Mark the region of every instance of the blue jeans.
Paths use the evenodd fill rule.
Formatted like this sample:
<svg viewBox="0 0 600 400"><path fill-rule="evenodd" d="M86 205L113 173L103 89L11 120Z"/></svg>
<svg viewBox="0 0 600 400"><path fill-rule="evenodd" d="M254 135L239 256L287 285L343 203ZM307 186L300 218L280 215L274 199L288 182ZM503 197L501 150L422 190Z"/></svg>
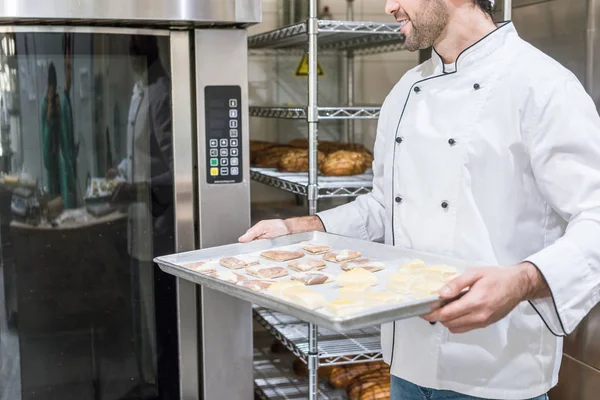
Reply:
<svg viewBox="0 0 600 400"><path fill-rule="evenodd" d="M392 375L391 380L391 396L390 400L483 400L483 399L446 390L439 390L424 388ZM548 396L545 394L530 400L548 400Z"/></svg>

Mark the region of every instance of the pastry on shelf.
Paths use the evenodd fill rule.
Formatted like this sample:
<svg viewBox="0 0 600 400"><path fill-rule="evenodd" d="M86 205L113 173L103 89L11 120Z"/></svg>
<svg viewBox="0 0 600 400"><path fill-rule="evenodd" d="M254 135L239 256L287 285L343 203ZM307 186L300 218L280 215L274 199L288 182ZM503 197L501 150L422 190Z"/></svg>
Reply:
<svg viewBox="0 0 600 400"><path fill-rule="evenodd" d="M320 169L322 174L326 176L346 176L362 174L367 170L367 162L365 157L362 153L344 150L338 150L328 155L323 162Z"/></svg>
<svg viewBox="0 0 600 400"><path fill-rule="evenodd" d="M237 282L237 285L255 291L259 292L263 292L267 290L270 286L276 282L277 281L262 279L260 280L244 280Z"/></svg>
<svg viewBox="0 0 600 400"><path fill-rule="evenodd" d="M308 272L303 272L292 275L291 279L295 281L299 281L303 283L308 286L313 285L318 285L328 283L333 281L335 279L331 275L324 272L318 271L312 271Z"/></svg>
<svg viewBox="0 0 600 400"><path fill-rule="evenodd" d="M385 264L381 262L368 259L369 258L362 258L341 264L341 269L345 271L349 271L356 268L361 268L366 270L370 272L377 272L385 269Z"/></svg>
<svg viewBox="0 0 600 400"><path fill-rule="evenodd" d="M304 257L304 253L299 251L274 250L270 250L268 251L264 251L259 255L264 258L272 261L276 261L283 262L301 258Z"/></svg>
<svg viewBox="0 0 600 400"><path fill-rule="evenodd" d="M288 142L288 146L301 149L307 149L309 145L309 143L308 139L298 138L296 139L294 139Z"/></svg>
<svg viewBox="0 0 600 400"><path fill-rule="evenodd" d="M277 165L278 170L282 172L308 172L309 168L308 149L294 149L289 151L282 155ZM317 154L317 159L318 169L327 156L324 153L319 151Z"/></svg>
<svg viewBox="0 0 600 400"><path fill-rule="evenodd" d="M219 264L229 269L236 270L240 269L247 268L254 265L258 265L260 262L256 257L240 255L233 257L227 257L219 260Z"/></svg>
<svg viewBox="0 0 600 400"><path fill-rule="evenodd" d="M279 161L284 154L293 149L292 147L283 145L278 145L257 152L256 156L253 163L255 167L266 168L276 168Z"/></svg>
<svg viewBox="0 0 600 400"><path fill-rule="evenodd" d="M306 259L296 260L288 262L288 268L289 268L297 272L319 271L326 267L326 263L322 260L310 259Z"/></svg>
<svg viewBox="0 0 600 400"><path fill-rule="evenodd" d="M389 366L382 361L378 361L376 362L363 363L335 366L332 370L330 376L330 383L334 388L345 389L350 385L353 380L361 375L366 373L384 371L388 372L389 377Z"/></svg>
<svg viewBox="0 0 600 400"><path fill-rule="evenodd" d="M302 247L302 251L303 250L311 254L316 255L323 254L331 251L332 247L327 245L311 244L307 244Z"/></svg>
<svg viewBox="0 0 600 400"><path fill-rule="evenodd" d="M254 265L245 269L248 274L258 278L267 279L273 279L283 277L288 275L288 269L279 266L265 265Z"/></svg>
<svg viewBox="0 0 600 400"><path fill-rule="evenodd" d="M337 251L331 252L324 254L323 259L330 262L339 263L347 262L361 257L361 253L357 251L347 250L343 250L341 251Z"/></svg>
<svg viewBox="0 0 600 400"><path fill-rule="evenodd" d="M272 142L263 141L255 140L250 140L249 148L250 156L250 161L251 165L253 165L256 159L256 158L260 153L260 152L270 148L273 147L277 146L277 144Z"/></svg>

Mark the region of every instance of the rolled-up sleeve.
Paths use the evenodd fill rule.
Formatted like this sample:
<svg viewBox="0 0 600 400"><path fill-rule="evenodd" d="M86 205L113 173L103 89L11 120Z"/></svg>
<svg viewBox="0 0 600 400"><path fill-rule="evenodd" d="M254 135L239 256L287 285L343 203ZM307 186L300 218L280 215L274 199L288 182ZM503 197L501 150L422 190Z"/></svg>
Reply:
<svg viewBox="0 0 600 400"><path fill-rule="evenodd" d="M373 173L374 175L372 191L368 194L357 197L355 201L317 214L321 220L327 232L371 241L382 241L384 237L385 217L385 212L383 200L384 188L384 164L386 143L386 113L384 105L379 118L374 151Z"/></svg>
<svg viewBox="0 0 600 400"><path fill-rule="evenodd" d="M579 82L574 79L554 83L536 106L535 118L527 135L531 164L539 189L550 207L568 222L565 234L547 247L525 259L537 267L545 279L553 295L549 298L533 300L531 303L555 335L569 335L600 300L600 119L594 104Z"/></svg>

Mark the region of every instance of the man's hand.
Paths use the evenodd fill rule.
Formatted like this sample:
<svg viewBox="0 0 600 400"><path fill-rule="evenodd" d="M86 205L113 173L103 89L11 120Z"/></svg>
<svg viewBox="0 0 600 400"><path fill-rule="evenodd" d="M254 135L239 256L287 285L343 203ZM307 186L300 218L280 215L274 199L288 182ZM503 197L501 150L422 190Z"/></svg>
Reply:
<svg viewBox="0 0 600 400"><path fill-rule="evenodd" d="M260 239L268 239L296 233L315 231L324 231L323 225L318 217L313 216L294 218L283 220L279 219L271 220L265 220L258 223L252 227L242 236L238 239L240 242L245 243Z"/></svg>
<svg viewBox="0 0 600 400"><path fill-rule="evenodd" d="M546 283L536 267L528 263L523 263L515 266L505 267L491 267L473 268L448 283L439 293L442 299L450 299L459 295L464 289L469 288L468 292L459 299L423 317L429 322L440 322L453 333L464 333L475 329L487 327L508 315L520 302L548 296L549 290Z"/></svg>
<svg viewBox="0 0 600 400"><path fill-rule="evenodd" d="M252 227L242 236L238 240L242 243L250 242L254 240L274 238L290 234L291 231L284 220L278 219L266 220L261 221Z"/></svg>

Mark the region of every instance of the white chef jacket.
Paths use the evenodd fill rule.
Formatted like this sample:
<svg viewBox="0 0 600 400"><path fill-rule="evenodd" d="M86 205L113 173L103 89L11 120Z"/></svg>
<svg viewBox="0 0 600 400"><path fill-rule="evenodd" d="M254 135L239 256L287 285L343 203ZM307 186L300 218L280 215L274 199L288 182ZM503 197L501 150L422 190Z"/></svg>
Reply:
<svg viewBox="0 0 600 400"><path fill-rule="evenodd" d="M418 317L382 326L382 349L393 374L424 387L451 390L478 397L497 399L526 399L543 394L557 383L562 351L562 336L571 332L600 298L600 120L594 104L574 74L518 37L512 23L506 23L461 53L452 72L446 70L438 54L405 74L385 100L379 120L375 148L373 191L353 202L318 214L328 232L471 260L480 260L491 266L507 266L529 260L537 266L549 284L553 297L521 304L504 319L484 329L455 335L440 324L432 325Z"/></svg>

